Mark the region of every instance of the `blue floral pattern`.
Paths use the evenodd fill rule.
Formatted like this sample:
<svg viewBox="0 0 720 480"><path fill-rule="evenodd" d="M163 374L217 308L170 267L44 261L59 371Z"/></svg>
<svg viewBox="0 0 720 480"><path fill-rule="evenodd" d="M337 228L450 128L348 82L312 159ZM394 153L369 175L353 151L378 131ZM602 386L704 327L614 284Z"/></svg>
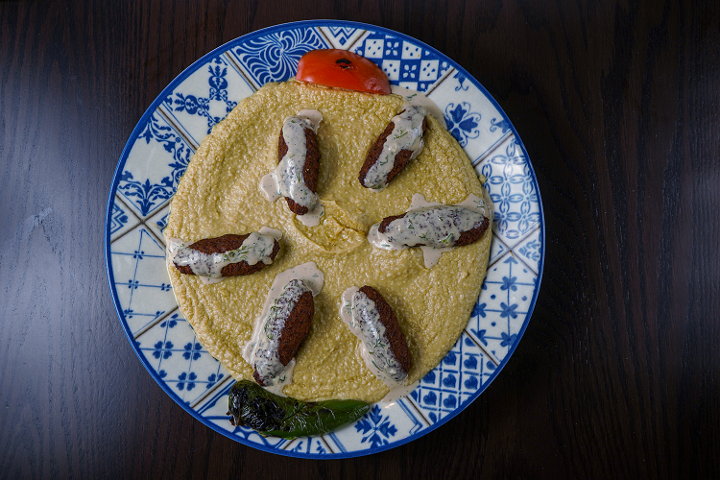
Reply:
<svg viewBox="0 0 720 480"><path fill-rule="evenodd" d="M464 403L487 381L488 375L484 367L485 354L471 338L467 333L463 333L457 343L436 368L428 373L419 383L417 388L413 391L409 397L430 423L436 423Z"/></svg>
<svg viewBox="0 0 720 480"><path fill-rule="evenodd" d="M491 118L491 125L489 129L492 133L500 128L502 135L510 131L510 122L506 119L502 119L498 120L497 118Z"/></svg>
<svg viewBox="0 0 720 480"><path fill-rule="evenodd" d="M462 102L458 104L450 103L445 110L444 115L448 130L455 138L462 147L466 146L469 139L477 138L480 134L479 130L479 126L481 118L481 114L470 111L470 105L466 102Z"/></svg>
<svg viewBox="0 0 720 480"><path fill-rule="evenodd" d="M537 276L509 252L493 266L489 270L483 285L483 292L473 310L468 327L470 333L484 350L490 354L492 359L499 363L506 357L508 351L514 346L518 339L518 333L528 313L527 309L532 293L535 289Z"/></svg>
<svg viewBox="0 0 720 480"><path fill-rule="evenodd" d="M487 178L486 187L494 204L495 214L495 224L499 233L508 240L515 240L520 238L536 226L540 221L539 200L533 179L529 171L526 160L516 141L512 139L502 144L506 147L500 153L490 156L489 160L483 162L481 169L482 174Z"/></svg>
<svg viewBox="0 0 720 480"><path fill-rule="evenodd" d="M535 239L527 243L518 249L519 253L528 259L532 260L536 262L540 260L540 252L541 244L539 240Z"/></svg>
<svg viewBox="0 0 720 480"><path fill-rule="evenodd" d="M325 454L329 452L327 450L321 439L311 438L306 440L297 440L294 445L291 445L290 451L298 453L308 453Z"/></svg>
<svg viewBox="0 0 720 480"><path fill-rule="evenodd" d="M126 197L135 197L135 202L139 207L142 214L146 216L154 205L167 200L175 193L175 186L170 177L163 178L161 184L151 184L148 178L144 183L134 179L133 174L128 171L124 171L120 179L122 184L117 188L123 192Z"/></svg>
<svg viewBox="0 0 720 480"><path fill-rule="evenodd" d="M280 81L289 79L296 73L299 60L304 54L311 50L329 47L315 30L310 28L292 29L251 39L232 50L243 65L247 67L259 87L271 81Z"/></svg>
<svg viewBox="0 0 720 480"><path fill-rule="evenodd" d="M188 323L176 312L142 333L136 337L136 343L140 351L149 359L153 359L153 367L163 379L170 386L188 403L198 396L211 389L225 378L227 374L218 361L211 357L197 340ZM183 341L188 335L192 335L192 341L188 342Z"/></svg>
<svg viewBox="0 0 720 480"><path fill-rule="evenodd" d="M517 253L516 258L521 261L536 273L538 273L540 269L540 265L543 255L543 247L541 239L541 230L537 228L523 239L514 247L514 251Z"/></svg>
<svg viewBox="0 0 720 480"><path fill-rule="evenodd" d="M467 91L469 90L469 86L464 84L464 82L468 79L462 75L458 72L453 77L453 78L458 80L458 85L454 87L456 92L463 91Z"/></svg>
<svg viewBox="0 0 720 480"><path fill-rule="evenodd" d="M167 98L164 102L168 108L173 109L177 112L185 112L191 115L198 115L207 119L207 133L209 134L213 126L225 117L238 103L229 99L228 90L228 82L226 78L228 73L228 68L218 55L207 67L209 74L208 80L207 80L209 88L207 97L201 97L190 94L184 94L179 92L175 92L175 99ZM211 112L211 102L215 101L223 105L222 112L222 116L213 115Z"/></svg>
<svg viewBox="0 0 720 480"><path fill-rule="evenodd" d="M368 442L374 448L388 444L390 437L394 436L397 432L397 428L390 422L389 417L384 416L377 403L365 416L356 422L354 426L358 432L363 433L362 443Z"/></svg>
<svg viewBox="0 0 720 480"><path fill-rule="evenodd" d="M110 219L110 234L113 234L120 230L124 225L128 223L128 217L126 213L117 203L113 203L111 216Z"/></svg>
<svg viewBox="0 0 720 480"><path fill-rule="evenodd" d="M157 206L170 198L174 193L180 178L184 173L192 155L192 151L178 133L160 119L155 112L138 137L138 141L144 140L147 145L153 142L160 143L165 151L172 155L169 165L171 171L170 175L163 177L160 183L151 183L149 179L136 179L131 171L125 170L121 173L118 191L138 206L142 215L146 216Z"/></svg>

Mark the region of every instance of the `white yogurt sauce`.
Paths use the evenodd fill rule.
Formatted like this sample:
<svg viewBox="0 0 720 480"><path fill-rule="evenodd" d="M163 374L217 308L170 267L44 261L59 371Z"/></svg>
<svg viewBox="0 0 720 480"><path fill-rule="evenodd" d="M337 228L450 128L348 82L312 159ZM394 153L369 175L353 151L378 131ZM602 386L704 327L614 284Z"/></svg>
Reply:
<svg viewBox="0 0 720 480"><path fill-rule="evenodd" d="M419 106L425 108L430 114L434 116L443 127L447 130L447 125L444 117L440 109L437 104L421 92L396 85L391 86L392 93L403 97L404 101L409 104Z"/></svg>
<svg viewBox="0 0 720 480"><path fill-rule="evenodd" d="M485 212L492 209L487 208L483 199L471 194L461 203L450 206L426 201L422 194L415 194L406 216L390 223L384 232L378 232L379 223L372 226L367 237L370 244L377 248L392 250L400 250L419 245L423 252L425 267L432 268L438 261L442 253L451 250L455 242L463 232L470 230L476 223L481 222Z"/></svg>
<svg viewBox="0 0 720 480"><path fill-rule="evenodd" d="M406 103L403 107L403 111L390 120L394 125L392 132L387 136L382 150L374 164L370 167L365 176L364 185L372 191L378 192L387 187L387 178L394 166L396 155L403 150L408 150L412 152L409 160L416 158L424 147L422 125L427 112L423 107Z"/></svg>
<svg viewBox="0 0 720 480"><path fill-rule="evenodd" d="M289 116L283 121L282 134L288 149L275 170L261 179L259 187L269 201L273 202L282 196L293 200L299 205L306 207L309 211L304 215L297 216L305 226L315 226L319 224L319 219L324 210L318 196L308 188L304 181L303 171L306 159L306 152L305 129L310 129L316 132L323 115L318 110L302 110L295 116Z"/></svg>
<svg viewBox="0 0 720 480"><path fill-rule="evenodd" d="M169 266L189 266L193 272L205 284L217 283L228 277L223 277L221 272L225 266L244 261L249 265L254 265L261 261L268 266L272 261L271 254L274 248L274 241L281 239L281 231L262 226L259 233L253 232L244 240L240 248L221 253L207 254L189 247L196 242L185 242L180 239L170 237L166 238L167 242L167 253L166 258Z"/></svg>
<svg viewBox="0 0 720 480"><path fill-rule="evenodd" d="M340 314L342 320L359 340L357 353L363 360L369 370L392 390L403 386L408 374L403 371L399 362L391 350L388 340L385 334L385 328L380 321L380 315L373 301L356 287L351 287L342 294Z"/></svg>
<svg viewBox="0 0 720 480"><path fill-rule="evenodd" d="M285 320L296 304L301 295L306 291L311 291L314 297L321 291L324 283L324 276L314 262L308 262L278 274L275 278L266 299L261 314L255 321L252 337L242 349L242 356L251 366L257 370L264 383L269 384L265 389L282 396L282 389L291 382L295 361L293 358L285 367L280 363L278 355L279 337L278 333L282 330Z"/></svg>
<svg viewBox="0 0 720 480"><path fill-rule="evenodd" d="M409 385L405 386L401 385L390 389L387 395L381 399L379 403L386 405L394 403L401 398L409 394L418 386L419 380Z"/></svg>

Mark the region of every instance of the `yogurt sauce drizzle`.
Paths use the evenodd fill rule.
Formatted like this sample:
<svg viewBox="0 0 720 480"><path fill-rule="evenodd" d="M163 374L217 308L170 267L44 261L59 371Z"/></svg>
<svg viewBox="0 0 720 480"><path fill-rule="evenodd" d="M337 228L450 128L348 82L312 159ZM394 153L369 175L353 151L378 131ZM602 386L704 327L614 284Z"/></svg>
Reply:
<svg viewBox="0 0 720 480"><path fill-rule="evenodd" d="M358 354L363 360L368 369L379 379L389 387L392 391L405 385L407 374L402 369L400 364L390 349L389 343L385 334L385 328L380 321L380 315L374 302L357 287L351 287L342 294L340 314L341 318L351 331L360 341L358 345Z"/></svg>
<svg viewBox="0 0 720 480"><path fill-rule="evenodd" d="M195 275L205 284L211 284L219 282L229 277L223 277L221 271L227 265L244 261L252 266L261 261L267 265L272 263L271 254L274 248L274 241L280 239L282 234L279 230L262 227L259 233L253 232L244 240L240 248L222 253L208 254L189 248L195 242L183 242L182 240L170 237L166 238L167 242L167 258L168 266L189 266Z"/></svg>
<svg viewBox="0 0 720 480"><path fill-rule="evenodd" d="M403 250L422 243L421 249L423 253L425 268L432 268L439 260L442 253L452 250L454 242L460 237L461 233L468 230L486 215L492 221L492 211L485 203L483 199L471 194L461 203L451 206L426 201L422 194L414 194L407 215L403 218L391 223L382 234L378 231L379 223L372 226L367 237L370 244L377 248L392 250Z"/></svg>
<svg viewBox="0 0 720 480"><path fill-rule="evenodd" d="M284 386L291 383L293 370L295 363L294 357L285 367L280 363L278 355L279 336L274 333L282 331L285 320L296 304L302 293L309 290L315 296L322 290L324 282L324 276L314 262L309 262L285 271L276 276L267 297L261 314L255 321L252 337L242 350L242 356L250 365L256 369L265 383L270 385L265 387L270 392L283 396L282 390Z"/></svg>
<svg viewBox="0 0 720 480"><path fill-rule="evenodd" d="M366 173L365 182L369 189L376 192L382 191L387 185L387 177L394 167L395 157L401 150L408 150L412 151L410 161L418 156L424 146L422 126L427 110L421 106L406 103L402 106L404 110L390 120L394 125L392 132L387 136L381 152L377 160Z"/></svg>
<svg viewBox="0 0 720 480"><path fill-rule="evenodd" d="M410 105L416 105L425 108L431 115L435 117L442 126L447 130L447 124L440 108L429 98L422 93L418 91L410 89L407 89L398 85L391 86L392 93L403 97L403 100Z"/></svg>
<svg viewBox="0 0 720 480"><path fill-rule="evenodd" d="M305 226L317 226L324 211L323 207L316 194L306 186L303 177L303 170L306 158L305 128L309 128L316 132L319 124L322 120L322 114L316 110L302 110L295 116L289 116L283 121L282 134L288 148L287 152L274 171L262 178L259 187L269 201L273 202L282 196L292 199L296 203L309 209L308 213L296 216Z"/></svg>

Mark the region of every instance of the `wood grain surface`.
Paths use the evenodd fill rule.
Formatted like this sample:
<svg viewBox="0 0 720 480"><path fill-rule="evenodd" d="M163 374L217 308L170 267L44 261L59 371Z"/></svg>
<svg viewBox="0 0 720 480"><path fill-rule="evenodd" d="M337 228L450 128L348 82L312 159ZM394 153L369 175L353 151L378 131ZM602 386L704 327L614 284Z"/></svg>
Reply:
<svg viewBox="0 0 720 480"><path fill-rule="evenodd" d="M0 1L0 436L0 478L503 478L717 478L720 473L720 220L720 4L714 0L692 2L612 0L397 1L360 0L283 3L270 1L4 1ZM280 457L240 445L197 422L158 387L134 354L114 311L105 271L103 241L106 202L115 167L133 127L163 88L197 58L237 36L271 25L310 18L355 20L390 28L424 41L460 63L492 93L520 132L537 174L545 211L547 243L542 287L532 320L512 359L492 385L458 417L417 441L373 456L346 460L314 461Z"/></svg>

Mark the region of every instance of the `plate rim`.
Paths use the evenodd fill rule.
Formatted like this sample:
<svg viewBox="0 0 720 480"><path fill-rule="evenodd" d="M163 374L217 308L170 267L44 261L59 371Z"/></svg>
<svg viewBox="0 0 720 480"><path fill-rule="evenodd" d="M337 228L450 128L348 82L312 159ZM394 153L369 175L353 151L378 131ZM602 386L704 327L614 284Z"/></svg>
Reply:
<svg viewBox="0 0 720 480"><path fill-rule="evenodd" d="M401 446L426 435L447 423L469 407L494 381L513 356L529 324L536 305L543 278L546 246L545 235L545 219L541 195L533 165L522 140L509 117L485 87L457 62L433 47L409 35L383 27L361 22L325 19L312 19L279 24L252 31L228 41L195 60L162 89L137 122L126 142L114 171L107 201L104 234L104 250L106 273L115 311L135 354L156 383L173 401L205 426L242 445L270 453L298 458L327 460L358 457L375 454ZM522 149L538 201L539 217L539 239L543 248L541 248L535 287L524 321L517 333L517 339L507 352L494 371L466 401L434 423L407 437L385 445L369 449L327 454L298 453L247 441L218 426L195 411L160 379L146 358L140 354L123 313L114 284L114 273L112 269L110 224L115 197L122 172L135 141L148 120L162 103L165 97L187 78L214 57L233 48L237 44L248 38L291 28L333 26L351 26L351 27L379 32L409 41L448 61L478 89L506 120L517 144ZM297 437L303 439L316 437Z"/></svg>

